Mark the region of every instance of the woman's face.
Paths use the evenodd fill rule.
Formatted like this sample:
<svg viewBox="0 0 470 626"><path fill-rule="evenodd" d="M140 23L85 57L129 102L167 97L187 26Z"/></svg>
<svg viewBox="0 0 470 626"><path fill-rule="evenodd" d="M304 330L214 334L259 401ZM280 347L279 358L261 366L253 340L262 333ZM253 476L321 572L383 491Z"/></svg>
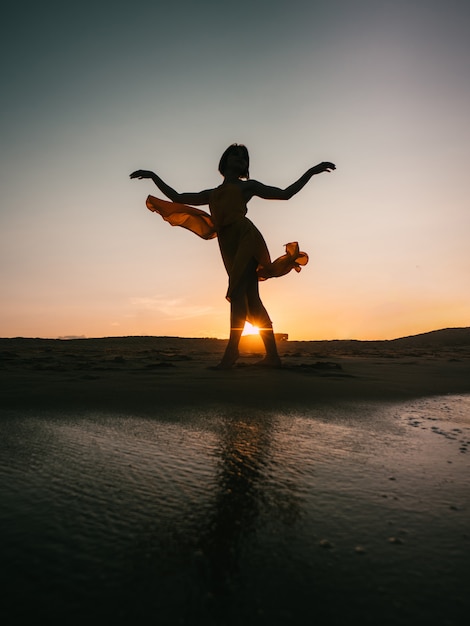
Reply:
<svg viewBox="0 0 470 626"><path fill-rule="evenodd" d="M239 173L239 175L243 175L247 171L248 163L246 158L245 151L241 148L236 148L227 156L227 169Z"/></svg>

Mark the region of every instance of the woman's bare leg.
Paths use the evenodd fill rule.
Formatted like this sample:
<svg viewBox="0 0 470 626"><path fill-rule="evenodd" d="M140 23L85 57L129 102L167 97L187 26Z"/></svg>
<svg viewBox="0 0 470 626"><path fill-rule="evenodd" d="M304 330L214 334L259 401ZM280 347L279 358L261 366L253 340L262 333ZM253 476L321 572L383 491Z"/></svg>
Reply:
<svg viewBox="0 0 470 626"><path fill-rule="evenodd" d="M270 318L259 296L258 277L256 271L257 263L254 259L247 268L244 278L231 298L231 327L229 340L223 357L216 369L229 369L234 365L239 356L238 346L247 318L260 329L260 336L264 344L266 352L265 358L256 364L268 367L281 367L281 361L279 356Z"/></svg>
<svg viewBox="0 0 470 626"><path fill-rule="evenodd" d="M231 305L231 313L230 318L231 326L229 340L222 360L217 367L219 369L227 369L231 368L239 357L239 352L238 348L240 340L244 327L247 313L246 298L244 293L241 295L236 295L232 296Z"/></svg>
<svg viewBox="0 0 470 626"><path fill-rule="evenodd" d="M260 298L259 293L259 285L256 273L254 279L249 281L247 289L247 304L252 323L256 325L260 330L259 334L264 344L266 352L265 358L256 364L268 367L281 367L281 361L278 352L271 321L269 315Z"/></svg>
<svg viewBox="0 0 470 626"><path fill-rule="evenodd" d="M260 330L260 335L264 344L266 352L266 357L256 364L268 367L281 367L281 360L278 353L274 333L272 327L270 328L264 328Z"/></svg>

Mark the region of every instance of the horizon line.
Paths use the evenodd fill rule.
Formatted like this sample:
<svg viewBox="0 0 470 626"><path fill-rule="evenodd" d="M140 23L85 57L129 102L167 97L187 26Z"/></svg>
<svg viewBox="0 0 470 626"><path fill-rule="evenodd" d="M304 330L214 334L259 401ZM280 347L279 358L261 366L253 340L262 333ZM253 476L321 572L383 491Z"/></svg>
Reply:
<svg viewBox="0 0 470 626"><path fill-rule="evenodd" d="M14 340L22 339L60 341L88 340L111 339L144 338L179 339L197 339L208 340L227 341L229 337L223 338L206 336L202 337L192 336L166 335L143 335L136 334L132 335L110 335L96 336L76 335L68 335L53 337L27 336L0 337L0 340ZM470 330L469 326L464 327L450 327L435 329L414 334L384 339L357 339L352 337L339 339L338 338L326 339L284 339L283 341L301 342L342 341L368 342L387 341L392 341L447 331L462 330ZM282 336L288 336L288 333L275 333L275 335ZM255 337L258 335L245 335L243 339Z"/></svg>

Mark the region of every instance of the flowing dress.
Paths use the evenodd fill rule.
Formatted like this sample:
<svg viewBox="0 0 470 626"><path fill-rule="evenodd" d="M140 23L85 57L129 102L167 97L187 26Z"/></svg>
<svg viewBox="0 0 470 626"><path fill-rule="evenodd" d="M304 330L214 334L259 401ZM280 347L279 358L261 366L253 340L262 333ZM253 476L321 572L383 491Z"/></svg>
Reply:
<svg viewBox="0 0 470 626"><path fill-rule="evenodd" d="M293 269L298 273L308 261L308 254L299 250L298 242L292 242L285 245L285 254L272 261L264 238L254 224L246 217L247 209L241 188L237 183L224 183L210 193L209 204L210 214L200 209L182 204L162 200L150 195L146 201L147 208L161 215L164 220L175 226L181 226L207 240L217 237L221 254L229 279L227 297L228 301L243 279L247 267L254 259L257 264L258 281L287 274Z"/></svg>

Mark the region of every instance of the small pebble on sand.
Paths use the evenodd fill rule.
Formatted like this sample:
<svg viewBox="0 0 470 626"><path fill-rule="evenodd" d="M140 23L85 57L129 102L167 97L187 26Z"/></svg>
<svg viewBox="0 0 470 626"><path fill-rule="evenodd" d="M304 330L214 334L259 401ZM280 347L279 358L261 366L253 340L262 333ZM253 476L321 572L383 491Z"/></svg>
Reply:
<svg viewBox="0 0 470 626"><path fill-rule="evenodd" d="M388 542L392 544L403 544L403 540L401 538L392 536L388 538Z"/></svg>

